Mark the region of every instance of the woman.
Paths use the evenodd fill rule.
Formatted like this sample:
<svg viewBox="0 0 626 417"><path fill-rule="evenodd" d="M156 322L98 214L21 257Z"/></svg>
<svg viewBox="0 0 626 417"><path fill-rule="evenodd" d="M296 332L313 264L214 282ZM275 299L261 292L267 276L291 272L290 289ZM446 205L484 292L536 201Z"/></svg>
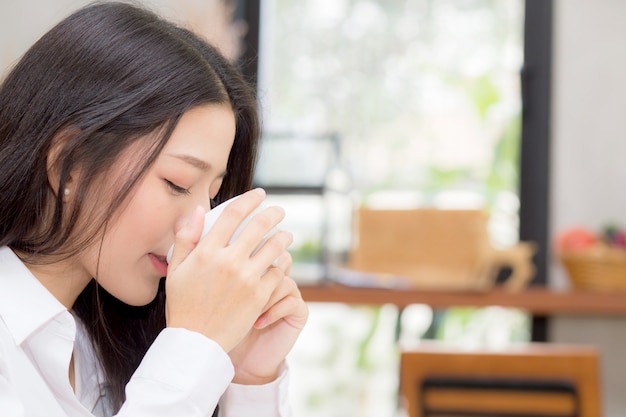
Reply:
<svg viewBox="0 0 626 417"><path fill-rule="evenodd" d="M250 190L259 132L254 92L215 49L189 32L135 6L119 3L91 5L72 14L43 36L14 67L0 87L0 321L0 409L3 417L32 416L169 416L250 415L261 416L288 415L284 360L307 320L308 311L293 280L289 278L291 234L280 230L255 251L264 236L284 218L283 210L273 206L256 214L232 244L228 243L236 228L265 199L263 190ZM204 213L214 205L241 193L245 193L226 208L206 237L200 239ZM164 257L173 242L174 250L169 265Z"/></svg>

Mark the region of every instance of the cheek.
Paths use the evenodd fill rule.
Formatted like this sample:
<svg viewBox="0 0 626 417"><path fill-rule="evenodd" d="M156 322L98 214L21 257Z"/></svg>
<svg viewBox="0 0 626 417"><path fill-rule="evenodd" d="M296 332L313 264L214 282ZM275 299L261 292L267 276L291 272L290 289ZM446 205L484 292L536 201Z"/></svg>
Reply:
<svg viewBox="0 0 626 417"><path fill-rule="evenodd" d="M185 197L174 196L168 191L167 186L162 179L154 175L149 175L137 187L135 192L123 209L115 219L108 243L111 252L121 257L128 257L130 262L140 259L150 253L154 253L158 255L165 255L169 247L173 243L176 226L185 212Z"/></svg>
<svg viewBox="0 0 626 417"><path fill-rule="evenodd" d="M167 193L154 188L159 185L146 180L137 187L137 191L116 217L113 218L109 228L105 234L102 249L99 254L98 271L98 279L103 288L120 300L131 305L143 305L149 303L156 294L159 281L148 257L148 253L165 252L174 238L175 208L168 199Z"/></svg>
<svg viewBox="0 0 626 417"><path fill-rule="evenodd" d="M160 219L161 216L165 215L164 208L157 200L138 194L135 199L134 197L120 216L118 227L120 233L128 235L134 235L139 238L152 233L163 223Z"/></svg>
<svg viewBox="0 0 626 417"><path fill-rule="evenodd" d="M125 236L129 239L140 239L157 236L164 233L169 230L173 233L173 226L175 213L167 193L163 191L164 185L154 178L149 178L138 185L135 193L121 212L115 222L115 228L116 234Z"/></svg>

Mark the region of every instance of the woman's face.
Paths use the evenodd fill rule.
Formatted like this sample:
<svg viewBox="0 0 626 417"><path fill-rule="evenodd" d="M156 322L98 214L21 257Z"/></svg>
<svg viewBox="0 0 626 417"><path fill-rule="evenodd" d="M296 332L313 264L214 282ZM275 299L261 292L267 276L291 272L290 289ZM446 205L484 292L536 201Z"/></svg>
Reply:
<svg viewBox="0 0 626 417"><path fill-rule="evenodd" d="M216 197L225 174L229 154L233 145L235 133L235 119L232 110L226 105L204 105L192 109L183 115L169 140L135 189L128 201L113 218L104 235L100 252L97 244L80 256L80 263L91 276L96 276L100 285L117 298L130 305L145 305L154 299L160 279L167 274L166 254L174 240L175 231L199 204L209 211L210 199ZM137 156L129 153L122 157L136 160Z"/></svg>

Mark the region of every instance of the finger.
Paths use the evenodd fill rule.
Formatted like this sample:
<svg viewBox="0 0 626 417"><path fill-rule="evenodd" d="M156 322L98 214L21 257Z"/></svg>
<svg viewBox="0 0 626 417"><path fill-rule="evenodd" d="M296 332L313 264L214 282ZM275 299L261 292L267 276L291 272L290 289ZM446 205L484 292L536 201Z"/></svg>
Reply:
<svg viewBox="0 0 626 417"><path fill-rule="evenodd" d="M183 261L196 246L200 238L203 226L204 218L204 210L200 205L194 209L191 216L188 220L177 232L175 236L175 241L168 269L176 269L179 264Z"/></svg>
<svg viewBox="0 0 626 417"><path fill-rule="evenodd" d="M226 206L218 206L214 210L222 210L202 244L217 247L223 247L227 246L243 221L257 208L261 205L266 195L264 189L259 188L249 191L233 199L228 201Z"/></svg>
<svg viewBox="0 0 626 417"><path fill-rule="evenodd" d="M265 313L267 311L275 304L283 298L290 294L296 289L296 285L294 281L287 276L285 274L282 279L278 284L269 298L267 302L263 308L261 314Z"/></svg>
<svg viewBox="0 0 626 417"><path fill-rule="evenodd" d="M262 280L266 278L267 277L271 277L276 278L274 285L275 287L279 285L283 278L287 277L286 276L283 270L280 268L276 266L269 265L265 271L261 278Z"/></svg>
<svg viewBox="0 0 626 417"><path fill-rule="evenodd" d="M289 269L291 257L288 254L287 249L293 241L293 234L287 231L279 230L265 241L253 254L251 258L256 268L267 268L271 266L278 267L285 273Z"/></svg>
<svg viewBox="0 0 626 417"><path fill-rule="evenodd" d="M270 299L285 276L282 270L278 268L274 267L269 267L266 271L261 277L257 284L258 292L260 296L264 301L263 308L260 309L259 315L261 314L268 304Z"/></svg>
<svg viewBox="0 0 626 417"><path fill-rule="evenodd" d="M284 251L281 255L272 262L272 265L277 267L284 271L285 275L289 276L291 274L292 260L292 256L288 251Z"/></svg>
<svg viewBox="0 0 626 417"><path fill-rule="evenodd" d="M284 318L292 327L302 328L306 322L308 315L308 310L305 303L301 297L299 291L292 292L275 303L257 319L254 325L255 329L262 329L275 323Z"/></svg>
<svg viewBox="0 0 626 417"><path fill-rule="evenodd" d="M243 221L241 227L235 233L233 237L234 241L233 244L237 245L237 251L246 256L250 256L255 254L262 244L273 236L278 233L276 226L285 218L285 212L283 208L276 206L271 206L254 212L249 218Z"/></svg>

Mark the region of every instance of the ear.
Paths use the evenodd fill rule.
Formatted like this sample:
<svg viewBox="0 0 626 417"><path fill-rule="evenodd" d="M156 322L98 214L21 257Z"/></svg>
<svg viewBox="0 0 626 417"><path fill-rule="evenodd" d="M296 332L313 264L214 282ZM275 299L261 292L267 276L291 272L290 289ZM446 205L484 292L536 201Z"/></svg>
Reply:
<svg viewBox="0 0 626 417"><path fill-rule="evenodd" d="M78 130L74 128L65 128L56 133L51 140L51 146L47 155L46 166L48 181L50 187L55 195L59 195L59 191L63 194L68 195L71 191L71 187L76 175L72 172L66 177L63 184L61 184L62 168L62 162L66 154L65 151L66 147L71 140L78 132ZM62 190L58 190L61 185L65 188Z"/></svg>

